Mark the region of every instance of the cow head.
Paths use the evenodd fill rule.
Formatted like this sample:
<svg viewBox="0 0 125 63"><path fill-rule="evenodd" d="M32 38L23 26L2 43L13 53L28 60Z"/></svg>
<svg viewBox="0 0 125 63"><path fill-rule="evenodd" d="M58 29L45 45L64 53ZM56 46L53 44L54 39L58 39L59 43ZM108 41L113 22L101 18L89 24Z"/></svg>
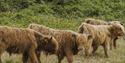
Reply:
<svg viewBox="0 0 125 63"><path fill-rule="evenodd" d="M40 33L38 34L37 35L37 39L36 39L38 43L38 50L43 50L48 53L51 54L53 54L57 52L58 48L58 43L55 38L49 35L43 35Z"/></svg>
<svg viewBox="0 0 125 63"><path fill-rule="evenodd" d="M85 52L86 57L87 56L91 53L92 49L91 45L92 47L92 35L83 33L84 34L79 34L77 37L78 46L78 50L84 50Z"/></svg>
<svg viewBox="0 0 125 63"><path fill-rule="evenodd" d="M42 39L45 43L45 47L44 47L46 52L50 52L48 53L53 54L57 52L58 48L58 43L54 37L50 36L47 36Z"/></svg>
<svg viewBox="0 0 125 63"><path fill-rule="evenodd" d="M118 21L113 21L109 23L112 27L111 26L111 31L115 34L113 35L120 36L124 36L125 32L124 27L122 23Z"/></svg>

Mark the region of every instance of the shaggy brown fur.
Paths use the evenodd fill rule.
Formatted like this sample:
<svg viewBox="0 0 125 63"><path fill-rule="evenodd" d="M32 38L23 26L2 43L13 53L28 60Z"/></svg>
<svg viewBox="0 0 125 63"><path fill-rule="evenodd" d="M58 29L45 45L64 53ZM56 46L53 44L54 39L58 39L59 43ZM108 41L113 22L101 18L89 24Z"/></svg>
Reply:
<svg viewBox="0 0 125 63"><path fill-rule="evenodd" d="M102 20L90 18L86 18L88 19L85 19L85 23L96 25L106 25L107 23L107 22Z"/></svg>
<svg viewBox="0 0 125 63"><path fill-rule="evenodd" d="M35 53L40 50L38 49L40 48L46 50L47 50L48 52L57 50L58 45L57 41L54 40L55 43L51 42L51 39L54 39L52 38L51 37L42 35L42 34L30 29L28 29L15 28L4 26L0 26L0 58L2 54L5 50L6 51L11 54L12 53L23 54L22 61L23 59L23 63L38 63L38 61ZM49 51L48 50L49 49L44 49L47 47L51 48L50 45L54 46L56 46Z"/></svg>
<svg viewBox="0 0 125 63"><path fill-rule="evenodd" d="M42 25L34 24L30 24L29 27L31 29L33 29L39 32L47 35L51 35L54 36L54 39L55 37L59 44L59 49L57 54L56 54L58 57L58 63L61 63L62 59L66 56L66 57L68 61L68 63L72 63L73 61L73 55L76 55L77 54L79 50L83 49L83 47L84 47L86 55L89 55L86 53L90 53L91 49L92 38L91 35L85 34L81 34L68 30L57 30L47 27L46 27Z"/></svg>
<svg viewBox="0 0 125 63"><path fill-rule="evenodd" d="M109 25L93 25L85 23L82 23L79 27L78 32L81 33L85 33L83 32L90 33L91 33L93 37L94 41L93 39L93 45L92 43L93 49L93 53L96 51L99 45L102 45L104 49L106 57L108 57L107 49L108 50L109 49L109 45L112 44L113 40L112 37L116 36L120 36L124 34L123 30L124 31L125 30L121 27L119 27L121 26L117 24L113 24L113 23Z"/></svg>
<svg viewBox="0 0 125 63"><path fill-rule="evenodd" d="M86 21L85 22L89 24L96 25L108 25L110 23L115 24L119 24L121 28L123 28L123 24L119 21L110 21L108 22L101 20L89 18L88 18L84 20ZM112 48L113 47L116 49L117 45L116 47L116 42L118 38L118 36L115 36L111 39L113 39L113 45L111 43L111 50Z"/></svg>
<svg viewBox="0 0 125 63"><path fill-rule="evenodd" d="M37 43L33 32L27 29L23 29L13 28L5 26L0 26L0 58L2 54L5 50L6 51L10 52L11 50L11 53L22 53L23 55L23 63L27 63L28 60L32 60L28 62L28 63L32 62L30 63L38 63L37 58L35 54L35 49L37 48L37 44L35 43Z"/></svg>

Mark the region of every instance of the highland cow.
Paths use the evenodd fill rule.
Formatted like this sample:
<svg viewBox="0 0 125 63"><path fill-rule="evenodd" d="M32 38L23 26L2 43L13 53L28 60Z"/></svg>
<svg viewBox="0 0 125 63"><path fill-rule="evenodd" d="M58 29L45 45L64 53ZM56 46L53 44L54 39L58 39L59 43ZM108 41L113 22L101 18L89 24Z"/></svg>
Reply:
<svg viewBox="0 0 125 63"><path fill-rule="evenodd" d="M79 26L78 31L80 33L88 33L92 34L93 38L93 43L92 44L93 48L93 52L94 54L100 44L101 45L103 46L106 57L108 57L108 52L107 52L110 46L108 45L112 44L112 43L114 39L111 39L115 36L120 36L124 35L124 29L121 25L117 24L111 23L108 25L93 25L85 23L83 23Z"/></svg>
<svg viewBox="0 0 125 63"><path fill-rule="evenodd" d="M62 63L61 62L65 56L66 56L68 63L72 63L73 61L73 55L76 55L80 50L84 49L85 50L85 54L88 55L91 53L91 48L92 40L92 36L89 34L81 34L74 32L70 30L58 30L47 27L42 25L35 24L31 24L30 23L29 28L37 31L44 34L53 36L58 42L59 46L59 48L56 55L57 55L58 59L58 63Z"/></svg>
<svg viewBox="0 0 125 63"><path fill-rule="evenodd" d="M119 21L111 21L107 22L103 20L94 19L90 18L86 18L88 19L85 19L85 23L91 24L94 25L108 25L110 23L119 24L121 28L122 27L123 29L123 24ZM116 36L112 37L113 40L113 44L109 44L111 45L111 49L112 49L112 45L116 50L117 45L116 47L116 42L119 37L120 36Z"/></svg>
<svg viewBox="0 0 125 63"><path fill-rule="evenodd" d="M123 24L119 21L111 21L107 23L112 24L113 24L117 26L118 26L119 29L114 31L119 31L117 33L122 34L120 35L115 35L112 37L113 41L113 45L116 50L117 44L116 46L116 41L122 36L123 38L124 34L123 35L124 31L124 27ZM121 30L121 31L120 32L120 30ZM111 45L112 45L112 44L111 43ZM111 49L112 49L112 48L111 47Z"/></svg>
<svg viewBox="0 0 125 63"><path fill-rule="evenodd" d="M11 54L13 53L14 54L20 54L24 55L22 57L23 63L38 63L38 59L37 58L36 53L42 49L43 50L48 51L48 52L53 51L52 53L54 53L55 49L56 51L58 47L58 43L57 42L53 37L49 36L45 36L40 33L35 31L31 29L21 28L15 28L4 26L0 26L0 54L1 56L3 52L6 51ZM0 58L0 63L2 62ZM50 46L54 46L53 48ZM49 47L49 50L48 49Z"/></svg>

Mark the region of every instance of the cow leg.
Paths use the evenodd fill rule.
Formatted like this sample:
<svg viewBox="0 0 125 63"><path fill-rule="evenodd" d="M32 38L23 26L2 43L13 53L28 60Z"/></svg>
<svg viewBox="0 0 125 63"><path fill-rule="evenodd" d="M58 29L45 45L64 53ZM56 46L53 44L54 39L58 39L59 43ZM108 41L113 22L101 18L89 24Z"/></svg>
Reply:
<svg viewBox="0 0 125 63"><path fill-rule="evenodd" d="M23 59L23 63L27 63L28 59L28 54L29 53L25 52L23 54L22 61Z"/></svg>
<svg viewBox="0 0 125 63"><path fill-rule="evenodd" d="M36 55L39 63L41 63L40 58L41 54L39 50L38 52L37 50Z"/></svg>
<svg viewBox="0 0 125 63"><path fill-rule="evenodd" d="M62 63L60 62L64 59L64 55L58 54L58 63Z"/></svg>
<svg viewBox="0 0 125 63"><path fill-rule="evenodd" d="M115 40L113 44L115 49L116 49L117 45L116 47L116 42Z"/></svg>
<svg viewBox="0 0 125 63"><path fill-rule="evenodd" d="M2 55L1 51L0 53L0 63L2 63L1 57Z"/></svg>
<svg viewBox="0 0 125 63"><path fill-rule="evenodd" d="M96 54L95 53L98 48L98 46L97 45L93 45L93 49L92 54Z"/></svg>
<svg viewBox="0 0 125 63"><path fill-rule="evenodd" d="M1 57L6 48L5 49L5 44L4 43L0 41L0 63L2 63Z"/></svg>
<svg viewBox="0 0 125 63"><path fill-rule="evenodd" d="M2 63L1 57L3 53L2 49L0 47L0 63Z"/></svg>
<svg viewBox="0 0 125 63"><path fill-rule="evenodd" d="M111 39L110 44L110 49L111 51L114 47L115 49L116 41L118 39L114 38L116 39Z"/></svg>
<svg viewBox="0 0 125 63"><path fill-rule="evenodd" d="M66 55L66 57L68 61L68 63L72 63L73 61L73 53L71 52L67 52Z"/></svg>
<svg viewBox="0 0 125 63"><path fill-rule="evenodd" d="M27 51L29 55L28 59L29 57L29 59L28 63L38 63L38 58L37 60L36 52L34 47L32 47L28 50L30 51Z"/></svg>
<svg viewBox="0 0 125 63"><path fill-rule="evenodd" d="M119 38L115 38L113 42L113 45L116 50L117 45L116 44L116 40Z"/></svg>
<svg viewBox="0 0 125 63"><path fill-rule="evenodd" d="M48 55L50 54L46 53L45 56L46 54L46 63L50 63L48 61Z"/></svg>
<svg viewBox="0 0 125 63"><path fill-rule="evenodd" d="M109 57L108 54L107 50L108 52L108 46L107 45L103 45L104 51L105 54L107 58Z"/></svg>
<svg viewBox="0 0 125 63"><path fill-rule="evenodd" d="M110 49L111 51L114 46L114 41L115 40L111 41L110 45Z"/></svg>

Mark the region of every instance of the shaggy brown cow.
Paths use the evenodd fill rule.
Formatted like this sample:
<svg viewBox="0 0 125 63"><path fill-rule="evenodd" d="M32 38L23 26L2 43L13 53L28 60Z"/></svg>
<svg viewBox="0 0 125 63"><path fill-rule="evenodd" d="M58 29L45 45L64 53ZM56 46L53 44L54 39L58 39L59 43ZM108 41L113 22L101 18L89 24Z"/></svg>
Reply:
<svg viewBox="0 0 125 63"><path fill-rule="evenodd" d="M86 20L85 18L85 23L91 24L94 25L108 25L110 23L119 24L121 28L122 27L123 28L124 27L122 23L119 21L110 21L108 22L101 20L89 18L87 18ZM112 49L112 45L116 50L117 45L116 47L116 42L119 37L120 36L115 36L111 39L113 39L113 44L114 45L110 44L111 45L111 49Z"/></svg>
<svg viewBox="0 0 125 63"><path fill-rule="evenodd" d="M58 63L61 63L62 59L66 56L66 57L68 61L68 63L72 63L73 61L73 55L75 55L79 52L78 51L84 48L85 50L86 55L90 55L89 54L91 50L92 38L92 36L88 34L81 34L68 30L56 30L42 25L34 24L30 24L29 27L31 29L33 29L39 32L47 35L52 35L55 39L56 37L57 42L58 40L59 45L59 49L57 54L56 54L58 57Z"/></svg>
<svg viewBox="0 0 125 63"><path fill-rule="evenodd" d="M113 41L112 37L116 36L120 36L124 35L124 30L121 25L112 23L109 25L93 25L85 23L82 23L79 27L78 32L81 33L85 33L83 32L90 33L91 33L93 37L93 44L92 42L93 49L93 53L96 51L99 45L102 45L104 49L106 57L108 57L108 55L107 51L109 48L109 46Z"/></svg>
<svg viewBox="0 0 125 63"><path fill-rule="evenodd" d="M124 36L123 32L124 32L124 27L123 24L120 21L110 21L110 22L108 22L109 24L114 24L114 25L117 25L121 31L120 33L119 30L115 30L118 31L117 33L121 34L121 35L115 35L114 37L111 38L113 39L113 45L115 49L116 49L117 46L116 46L116 41L117 41L117 39L119 39L121 36ZM122 34L123 34L123 35ZM112 44L111 45L112 45Z"/></svg>
<svg viewBox="0 0 125 63"><path fill-rule="evenodd" d="M42 34L31 29L29 29L15 28L4 26L0 26L0 58L1 56L4 51L6 51L11 54L11 53L22 54L23 54L22 61L23 59L23 63L38 63L38 61L35 53L42 49L42 50L49 51L47 52L53 51L52 54L56 49L57 51L58 45L57 41L52 37L48 36L46 36L42 35ZM1 59L0 59L0 63L1 63ZM50 48L49 50L47 49Z"/></svg>

